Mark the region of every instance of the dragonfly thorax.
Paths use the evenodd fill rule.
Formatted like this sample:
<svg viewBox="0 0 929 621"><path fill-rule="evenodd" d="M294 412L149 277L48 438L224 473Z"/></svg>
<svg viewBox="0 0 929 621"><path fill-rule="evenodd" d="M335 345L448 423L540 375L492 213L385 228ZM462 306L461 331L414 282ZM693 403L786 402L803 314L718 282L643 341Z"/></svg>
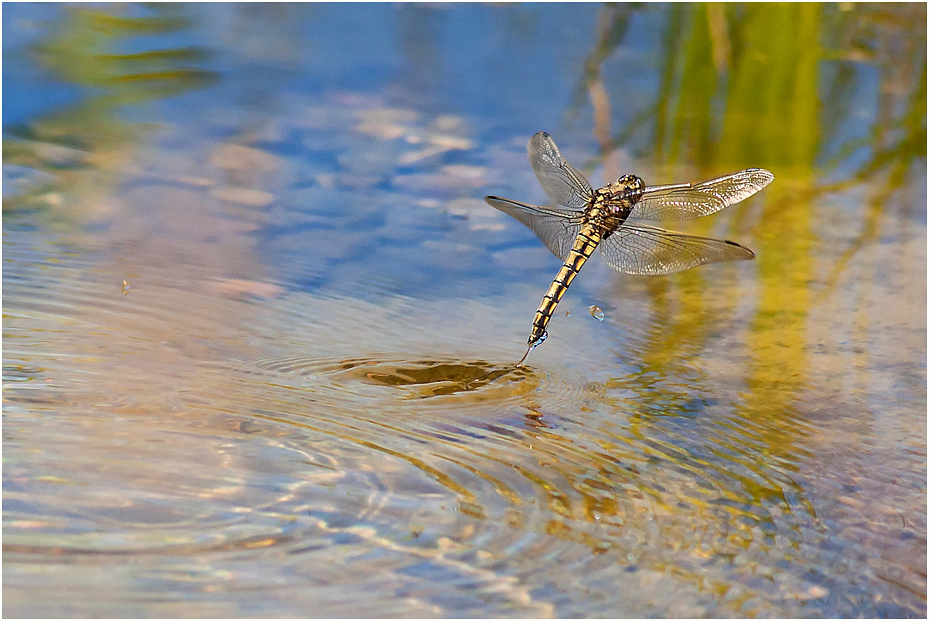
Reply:
<svg viewBox="0 0 929 621"><path fill-rule="evenodd" d="M644 182L638 177L634 175L624 175L615 181L596 191L599 205L611 215L620 217L624 220L635 204L641 197L645 187Z"/></svg>

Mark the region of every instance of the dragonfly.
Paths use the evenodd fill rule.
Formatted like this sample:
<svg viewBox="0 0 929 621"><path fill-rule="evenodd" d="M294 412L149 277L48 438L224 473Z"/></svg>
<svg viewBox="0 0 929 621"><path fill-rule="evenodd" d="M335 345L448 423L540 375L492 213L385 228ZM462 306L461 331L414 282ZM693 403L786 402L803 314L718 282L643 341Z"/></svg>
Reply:
<svg viewBox="0 0 929 621"><path fill-rule="evenodd" d="M664 275L711 263L752 260L755 256L752 250L733 241L695 236L651 226L640 221L685 221L712 214L752 196L773 181L774 175L765 169L752 168L696 183L647 186L639 176L628 174L595 191L586 178L564 159L553 139L546 132L538 132L528 142L528 155L532 169L549 198L564 208L543 207L495 196L486 196L485 200L493 207L511 216L532 230L552 253L564 262L539 306L534 319L526 353L516 366L521 366L530 352L548 338L547 327L557 305L580 270L598 246L605 263L614 270L632 275Z"/></svg>

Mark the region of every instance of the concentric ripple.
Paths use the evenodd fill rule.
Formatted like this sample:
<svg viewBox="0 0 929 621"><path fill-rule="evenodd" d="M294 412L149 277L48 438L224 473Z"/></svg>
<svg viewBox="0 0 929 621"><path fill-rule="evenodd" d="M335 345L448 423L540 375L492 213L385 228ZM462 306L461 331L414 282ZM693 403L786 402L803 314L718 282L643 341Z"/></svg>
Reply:
<svg viewBox="0 0 929 621"><path fill-rule="evenodd" d="M359 389L356 383L391 388L404 399L427 399L439 397L451 397L444 402L464 403L470 401L491 400L502 403L508 399L524 395L538 387L538 380L525 368L480 361L432 360L409 361L382 359L352 359L334 362L296 358L283 359L264 359L253 362L258 368L287 375L296 375L304 378L303 387L310 388L324 379L332 385L346 389L350 393Z"/></svg>
<svg viewBox="0 0 929 621"><path fill-rule="evenodd" d="M33 578L39 568L86 609L154 616L167 610L157 597L168 588L187 602L177 614L297 616L311 608L329 616L485 616L489 611L536 616L749 614L746 600L793 617L827 612L833 594L862 598L887 578L903 583L904 603L918 596L919 582L857 541L817 517L826 500L811 498L801 462L815 459L804 443L816 427L788 411L747 414L689 360L608 377L601 358L560 338L525 367L515 367L521 345L490 331L449 329L506 303L391 300L366 301L291 293L272 300L231 299L191 282L174 283L176 270L139 270L127 295L113 272L94 270L85 258L31 265L33 252L13 246L5 257L21 261L4 274L4 559L13 569L4 580L22 597L43 595ZM828 489L850 524L861 522L846 489L867 489L867 477ZM903 551L920 544L912 527L889 525ZM908 497L877 467L869 474L905 503ZM108 609L114 582L131 603ZM562 354L588 366L561 367L545 362ZM840 567L843 573L811 579L810 568ZM630 338L635 347L651 338L641 330ZM856 572L848 558L879 573ZM734 585L749 596L727 599ZM259 592L261 606L240 594Z"/></svg>

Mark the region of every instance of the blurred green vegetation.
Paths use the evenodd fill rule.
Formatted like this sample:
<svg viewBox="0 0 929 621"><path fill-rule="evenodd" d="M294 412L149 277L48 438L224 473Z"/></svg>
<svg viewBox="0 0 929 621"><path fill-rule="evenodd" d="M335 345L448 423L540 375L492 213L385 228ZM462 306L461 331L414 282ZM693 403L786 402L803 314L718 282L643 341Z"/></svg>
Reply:
<svg viewBox="0 0 929 621"><path fill-rule="evenodd" d="M708 3L696 4L604 6L572 108L582 105L585 90L593 104L595 124L610 121L608 97L609 80L625 81L628 76L605 73L601 65L632 35L628 25L636 11L661 11L664 34L659 52L660 86L653 104L635 113L633 120L604 139L604 127L593 128L605 154L621 146L637 147L661 165L692 164L707 171L752 165L788 173L791 179L819 179L833 170L844 169L855 154L866 149L870 156L843 178L860 181L886 171L891 187L899 187L909 171L926 160L926 4ZM863 107L867 110L876 108L866 132L858 126Z"/></svg>
<svg viewBox="0 0 929 621"><path fill-rule="evenodd" d="M816 281L818 254L814 202L821 194L862 184L871 197L857 212L864 226L825 280L833 287L856 251L879 238L881 217L890 195L921 177L926 168L926 4L708 3L636 6L604 6L574 105L582 105L584 92L590 97L601 162L620 147L632 148L661 170L684 169L704 178L748 167L764 167L775 173L775 181L745 208L735 208L730 227L736 240L752 235L758 276L753 324L745 337L749 362L744 378L747 390L739 409L746 425L755 429L772 456L796 454L797 423L791 404L809 380L807 320L819 298L811 284ZM673 390L664 385L692 374L694 360L716 326L733 315L739 302L733 294L706 291L700 269L649 282L656 321L638 373L614 380L613 387L630 388L666 414L686 413L688 394L675 401ZM635 11L659 11L665 28L659 53L660 87L654 102L617 131L610 129L611 108L607 92L622 92L602 65L633 31L627 27ZM688 230L709 235L713 219L705 219ZM660 183L698 179L668 178Z"/></svg>
<svg viewBox="0 0 929 621"><path fill-rule="evenodd" d="M64 82L81 87L81 97L76 104L62 107L17 126L4 127L3 165L17 165L55 174L47 177L50 181L14 198L17 209L48 209L67 218L75 214L99 209L106 201L91 200L105 194L112 185L115 171L131 159L127 156L145 132L146 127L120 118L120 109L127 105L176 95L212 84L216 78L215 74L202 68L208 56L201 48L155 49L138 52L122 52L121 46L144 43L143 37L172 34L190 27L180 5L152 4L144 7L116 4L94 7L64 6L59 19L48 25L47 33L31 51L31 55L40 67ZM5 213L11 206L5 196L3 204ZM126 15L141 10L148 15Z"/></svg>

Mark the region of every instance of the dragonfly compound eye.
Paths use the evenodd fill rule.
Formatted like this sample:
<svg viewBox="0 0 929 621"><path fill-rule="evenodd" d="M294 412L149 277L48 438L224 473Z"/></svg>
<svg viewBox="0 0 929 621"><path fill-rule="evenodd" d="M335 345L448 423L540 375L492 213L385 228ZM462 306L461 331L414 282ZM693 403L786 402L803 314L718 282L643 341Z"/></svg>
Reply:
<svg viewBox="0 0 929 621"><path fill-rule="evenodd" d="M645 186L641 178L635 175L626 174L622 176L615 182L615 186L624 190L633 192L642 190Z"/></svg>

